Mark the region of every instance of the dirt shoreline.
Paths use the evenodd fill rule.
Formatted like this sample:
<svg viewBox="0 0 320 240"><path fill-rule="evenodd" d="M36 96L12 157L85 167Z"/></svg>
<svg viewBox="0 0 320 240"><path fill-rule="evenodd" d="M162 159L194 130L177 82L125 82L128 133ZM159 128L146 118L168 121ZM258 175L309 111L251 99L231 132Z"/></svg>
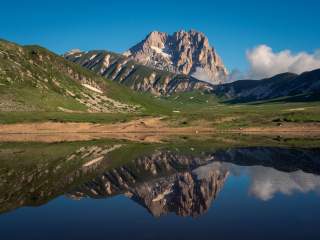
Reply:
<svg viewBox="0 0 320 240"><path fill-rule="evenodd" d="M139 140L146 141L146 139L152 139L149 141L157 141L161 138L171 135L181 135L210 134L231 133L265 135L277 135L320 136L320 124L311 123L295 124L284 124L280 126L272 127L253 127L223 130L212 127L205 126L177 127L170 126L160 118L150 118L139 119L124 123L105 124L83 123L58 123L54 122L32 123L6 124L0 124L0 141L12 141L17 138L22 141L26 141L36 139L43 141L53 141L64 140L68 141L77 140L89 140L101 138L118 138L132 140ZM160 137L154 137L158 135Z"/></svg>
<svg viewBox="0 0 320 240"><path fill-rule="evenodd" d="M181 133L196 132L201 130L203 132L212 132L216 130L214 128L204 127L170 127L166 122L161 120L161 118L144 118L122 123L106 124L84 123L72 123L74 122L66 123L49 122L35 123L29 123L7 124L0 124L0 134L38 134L42 133L46 134L51 133L99 133L103 134L134 133Z"/></svg>

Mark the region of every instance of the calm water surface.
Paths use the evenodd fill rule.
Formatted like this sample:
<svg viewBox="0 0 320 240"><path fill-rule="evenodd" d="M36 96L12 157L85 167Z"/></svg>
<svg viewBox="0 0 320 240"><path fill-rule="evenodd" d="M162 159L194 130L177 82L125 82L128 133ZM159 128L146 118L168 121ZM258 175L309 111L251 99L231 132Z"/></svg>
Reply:
<svg viewBox="0 0 320 240"><path fill-rule="evenodd" d="M0 239L169 239L320 239L320 232L318 228L320 221L320 149L316 145L309 146L285 145L274 142L250 144L219 144L215 142L170 142L163 144L145 144L106 140L100 141L65 143L0 143Z"/></svg>

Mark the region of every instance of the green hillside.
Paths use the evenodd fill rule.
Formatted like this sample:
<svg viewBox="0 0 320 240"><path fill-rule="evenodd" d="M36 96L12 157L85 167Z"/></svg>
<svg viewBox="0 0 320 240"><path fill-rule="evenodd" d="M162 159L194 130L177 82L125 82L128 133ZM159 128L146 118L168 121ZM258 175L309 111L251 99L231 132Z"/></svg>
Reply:
<svg viewBox="0 0 320 240"><path fill-rule="evenodd" d="M158 96L134 90L115 81L99 76L87 69L65 59L39 46L20 46L16 44L1 40L0 45L0 123L32 122L43 121L74 122L90 122L99 123L127 121L133 118L148 116L161 116L173 126L186 126L203 124L224 129L229 128L249 126L276 125L280 122L320 122L320 116L319 101L312 101L306 102L302 100L291 101L285 98L246 103L234 103L222 96L218 97L210 93L199 91L194 91L183 93L176 93L169 96Z"/></svg>
<svg viewBox="0 0 320 240"><path fill-rule="evenodd" d="M70 62L59 56L39 46L20 46L16 44L2 40L0 40L0 122L27 120L34 121L44 119L50 120L83 121L93 121L93 119L102 119L105 121L116 118L114 116L145 114L150 114L157 111L159 113L168 111L168 107L160 101L148 94L137 93L122 85L105 79L78 65Z"/></svg>

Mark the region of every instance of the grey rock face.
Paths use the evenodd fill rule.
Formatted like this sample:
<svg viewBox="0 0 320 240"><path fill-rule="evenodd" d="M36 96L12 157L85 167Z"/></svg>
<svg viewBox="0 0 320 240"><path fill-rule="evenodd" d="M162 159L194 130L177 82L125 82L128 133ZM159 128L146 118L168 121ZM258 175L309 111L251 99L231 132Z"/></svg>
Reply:
<svg viewBox="0 0 320 240"><path fill-rule="evenodd" d="M175 32L172 36L165 33L156 31L152 32L142 41L128 50L124 55L140 63L157 69L164 70L178 74L183 74L193 76L201 80L205 80L211 83L216 84L222 83L228 74L227 70L214 48L210 46L208 38L203 33L192 30L188 31L181 31Z"/></svg>

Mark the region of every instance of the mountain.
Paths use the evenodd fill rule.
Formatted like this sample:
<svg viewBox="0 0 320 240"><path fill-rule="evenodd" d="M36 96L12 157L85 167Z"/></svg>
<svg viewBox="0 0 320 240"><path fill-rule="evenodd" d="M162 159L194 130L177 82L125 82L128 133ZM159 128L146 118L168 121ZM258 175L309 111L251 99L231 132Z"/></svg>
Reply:
<svg viewBox="0 0 320 240"><path fill-rule="evenodd" d="M156 95L168 95L179 92L187 92L195 90L205 91L209 91L213 88L213 84L219 84L223 82L228 73L220 58L215 51L210 45L208 39L203 33L192 30L188 32L182 31L177 32L172 35L155 31L150 33L144 40L128 50L123 55L101 50L85 52L78 50L72 50L63 55L66 59L89 69L108 79L113 80L130 87L131 89L144 92L149 92Z"/></svg>
<svg viewBox="0 0 320 240"><path fill-rule="evenodd" d="M120 88L119 87L99 76L39 46L21 46L4 40L0 40L0 111L6 112L10 111L22 111L26 112L31 111L41 111L86 112L138 112L140 105L116 99L111 91Z"/></svg>
<svg viewBox="0 0 320 240"><path fill-rule="evenodd" d="M262 100L266 100L284 97L290 97L301 101L305 101L311 99L320 99L320 68L309 72L305 72L299 75L291 73L287 73L279 74L270 78L259 80L240 80L230 83L215 86L212 93L218 96L227 98L233 102L246 102Z"/></svg>
<svg viewBox="0 0 320 240"><path fill-rule="evenodd" d="M65 58L97 73L108 79L118 82L127 86L134 90L145 92L150 92L156 95L170 95L174 93L187 92L197 90L215 95L234 102L246 102L262 100L268 100L276 98L304 95L307 97L299 100L304 101L319 94L320 90L320 69L300 74L287 73L279 74L270 78L259 80L240 80L230 83L215 85L199 80L187 75L175 74L167 71L159 70L139 64L125 56L105 51L90 51L88 52L74 51L65 54Z"/></svg>
<svg viewBox="0 0 320 240"><path fill-rule="evenodd" d="M65 58L70 61L78 64L102 76L127 86L134 90L144 92L149 92L155 95L169 95L178 92L186 92L194 90L208 91L212 89L212 85L206 82L197 79L191 76L181 74L177 74L167 71L155 69L138 63L125 56L118 54L102 50L99 50L84 52L77 50L73 50L63 55Z"/></svg>
<svg viewBox="0 0 320 240"><path fill-rule="evenodd" d="M152 67L157 69L164 70L178 74L183 74L196 77L200 80L206 80L214 84L218 84L222 82L228 74L227 70L214 48L210 46L208 38L203 33L192 30L188 31L188 32L181 30L170 35L166 33L155 31L151 32L145 39L125 52L124 55L144 65Z"/></svg>
<svg viewBox="0 0 320 240"><path fill-rule="evenodd" d="M215 85L199 80L187 75L171 73L167 71L159 70L139 64L125 56L104 51L96 51L84 52L74 51L67 54L63 58L39 46L22 46L0 39L0 112L66 112L70 113L87 112L121 113L144 112L149 114L156 113L170 113L179 106L176 98L167 101L134 91L150 92L156 95L166 95L197 90L209 94L202 97L213 95L230 102L247 102L261 100L267 100L287 97L301 101L307 101L320 98L320 69L298 75L289 73L281 74L268 79L258 80L243 80L225 84ZM191 104L195 100L192 96L187 101ZM179 104L183 104L179 98Z"/></svg>
<svg viewBox="0 0 320 240"><path fill-rule="evenodd" d="M316 98L320 91L320 70L316 70L300 74L287 73L279 74L270 78L259 80L240 80L230 83L223 83L228 73L221 60L215 51L210 45L207 37L203 33L192 30L188 32L182 31L176 32L172 35L156 31L152 32L142 41L128 50L123 55L110 52L97 50L86 52L75 50L69 52L64 55L66 59L93 71L102 76L127 86L134 90L142 92L149 92L155 95L169 95L197 90L223 98L230 102L247 102L288 97L297 97L296 99L300 101L305 101ZM203 81L198 79L205 79L210 81Z"/></svg>

